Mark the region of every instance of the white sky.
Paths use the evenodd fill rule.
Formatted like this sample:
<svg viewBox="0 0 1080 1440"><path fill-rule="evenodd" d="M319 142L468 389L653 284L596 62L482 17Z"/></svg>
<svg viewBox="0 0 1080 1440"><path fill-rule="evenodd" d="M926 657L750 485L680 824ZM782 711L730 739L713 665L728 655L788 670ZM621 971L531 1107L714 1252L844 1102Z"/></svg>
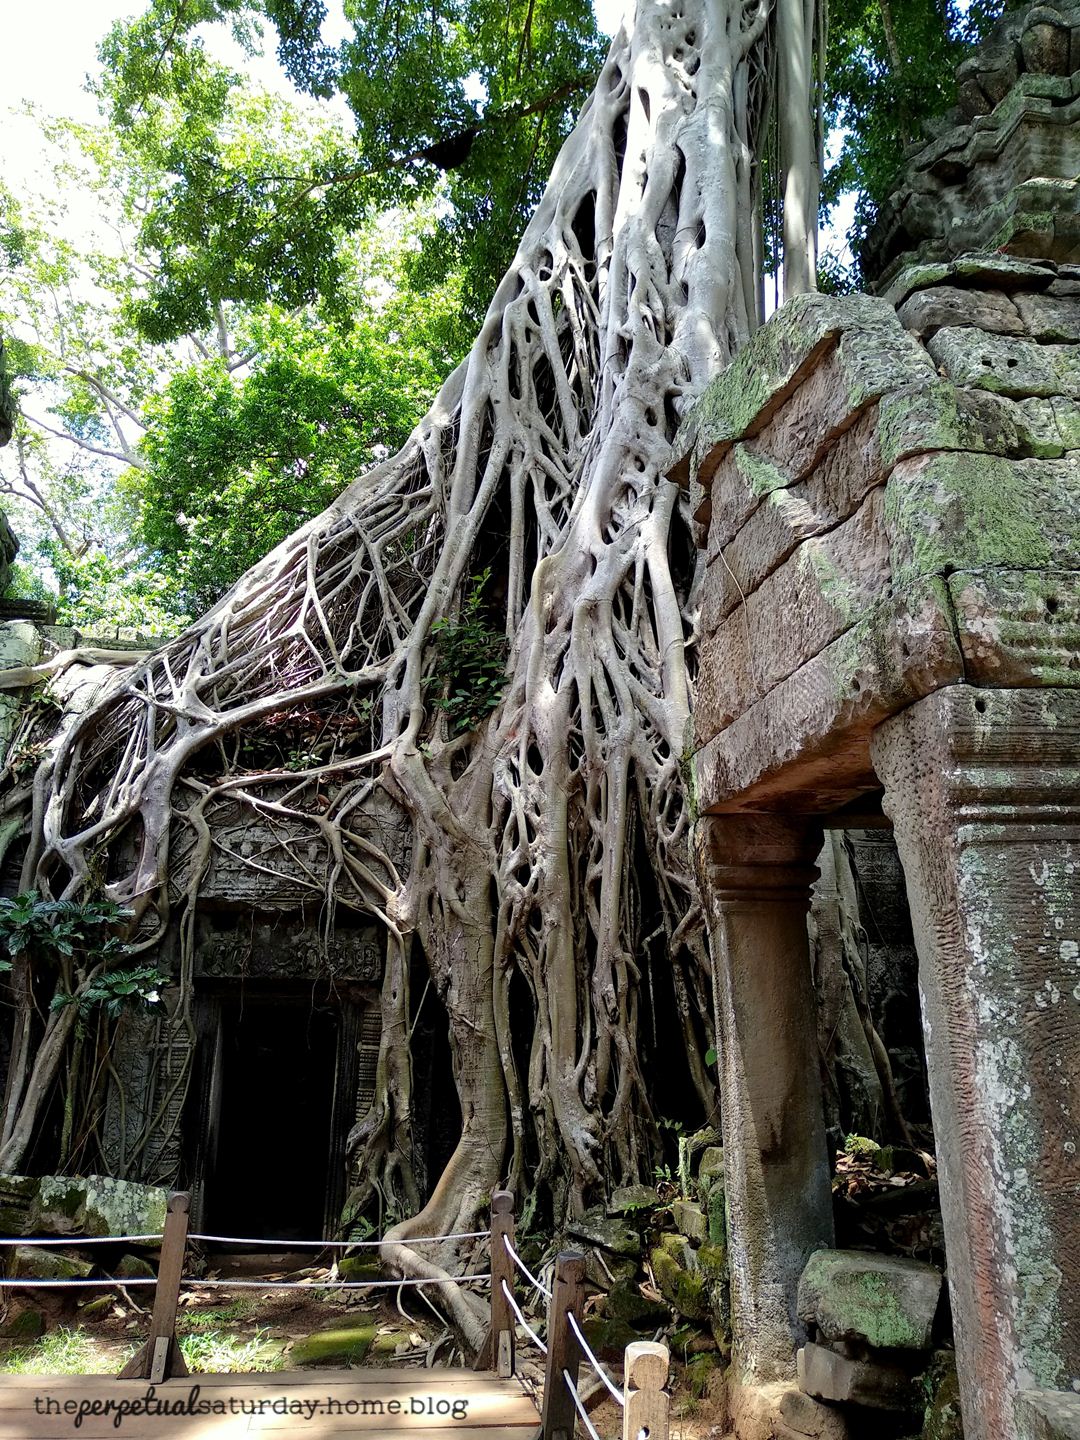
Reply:
<svg viewBox="0 0 1080 1440"><path fill-rule="evenodd" d="M81 88L86 74L96 67L95 47L113 21L140 13L143 7L138 0L7 0L3 22L4 44L0 48L0 106L7 107L28 99L48 112L86 120L96 118L95 104ZM599 24L611 34L622 11L623 0L594 0ZM332 43L345 33L339 0L328 0L328 17L322 34ZM268 85L280 86L284 83L271 53L255 66L257 77ZM0 154L7 150L0 135Z"/></svg>
<svg viewBox="0 0 1080 1440"><path fill-rule="evenodd" d="M83 88L86 75L96 68L96 46L114 20L141 12L141 0L6 0L2 0L4 42L0 49L0 175L13 189L25 184L32 188L40 166L40 141L33 126L7 112L27 100L46 113L89 121L96 118L96 104ZM213 49L224 59L241 64L263 85L296 95L274 60L272 42L262 60L245 60L219 28L214 34ZM627 0L594 0L598 22L608 34L614 31ZM323 32L326 41L333 43L347 33L339 0L327 0L328 15ZM835 248L843 243L843 231L850 222L850 205L844 206L821 241ZM346 124L351 120L343 101L337 102Z"/></svg>

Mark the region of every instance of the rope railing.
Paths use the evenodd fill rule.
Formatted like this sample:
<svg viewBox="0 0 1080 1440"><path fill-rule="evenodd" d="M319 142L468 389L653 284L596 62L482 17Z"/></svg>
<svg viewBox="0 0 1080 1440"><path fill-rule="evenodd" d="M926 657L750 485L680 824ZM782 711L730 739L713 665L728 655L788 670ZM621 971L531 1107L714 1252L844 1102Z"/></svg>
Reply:
<svg viewBox="0 0 1080 1440"><path fill-rule="evenodd" d="M537 1291L550 1301L552 1293L528 1268L507 1237L503 1235L503 1244L512 1261L533 1287Z"/></svg>
<svg viewBox="0 0 1080 1440"><path fill-rule="evenodd" d="M570 1314L569 1324L586 1358L590 1363L595 1372L620 1407L625 1407L625 1397L623 1393L615 1384L597 1359L588 1342L576 1318Z"/></svg>
<svg viewBox="0 0 1080 1440"><path fill-rule="evenodd" d="M475 1239L487 1239L491 1233L487 1230L432 1237L402 1237L400 1241L384 1238L371 1240L303 1240L226 1236L190 1232L187 1239L198 1242L259 1246L270 1248L356 1249L361 1248L378 1248L387 1243L399 1243L410 1246L440 1244Z"/></svg>
<svg viewBox="0 0 1080 1440"><path fill-rule="evenodd" d="M668 1440L668 1352L665 1346L646 1341L632 1343L625 1352L625 1386L621 1390L597 1359L583 1330L585 1256L573 1251L557 1255L551 1288L529 1269L515 1247L513 1199L507 1191L492 1196L491 1228L443 1236L401 1237L402 1246L429 1245L490 1238L490 1271L455 1277L426 1276L357 1281L307 1276L300 1281L219 1277L199 1278L183 1274L188 1241L295 1249L375 1249L388 1242L376 1239L349 1241L279 1240L189 1233L187 1194L170 1194L164 1229L160 1235L0 1239L0 1246L81 1246L91 1244L161 1244L158 1277L0 1278L0 1288L53 1289L156 1287L149 1338L122 1370L121 1377L145 1378L154 1383L189 1374L174 1333L181 1292L203 1288L272 1290L375 1291L453 1284L467 1286L490 1283L491 1328L476 1360L476 1369L489 1368L508 1378L514 1374L516 1337L519 1327L545 1360L541 1440L572 1436L579 1421L591 1440L601 1440L577 1385L581 1364L587 1361L623 1414L622 1440ZM517 1274L548 1302L546 1338L537 1333L513 1291Z"/></svg>
<svg viewBox="0 0 1080 1440"><path fill-rule="evenodd" d="M130 1278L116 1277L88 1278L82 1277L75 1278L43 1277L14 1278L0 1277L0 1288L38 1289L43 1288L77 1288L91 1286L103 1287L114 1286L125 1289L134 1286L155 1286L159 1283L156 1277L134 1277Z"/></svg>
<svg viewBox="0 0 1080 1440"><path fill-rule="evenodd" d="M548 1346L533 1330L504 1279L501 1283L501 1287L511 1309L520 1325L543 1355L548 1355Z"/></svg>
<svg viewBox="0 0 1080 1440"><path fill-rule="evenodd" d="M210 1278L187 1278L182 1281L183 1286L200 1288L303 1289L358 1290L391 1289L437 1285L445 1285L447 1281L439 1277L405 1277L393 1279L366 1281L347 1281L308 1279L300 1281L250 1280L214 1277ZM450 1277L453 1284L460 1285L490 1281L492 1275L488 1272L472 1275Z"/></svg>
<svg viewBox="0 0 1080 1440"><path fill-rule="evenodd" d="M592 1440L602 1440L591 1420L575 1384L572 1380L568 1371L564 1369L562 1373L562 1377L574 1405L583 1424Z"/></svg>
<svg viewBox="0 0 1080 1440"><path fill-rule="evenodd" d="M161 1233L145 1235L96 1236L34 1237L0 1238L0 1247L23 1247L36 1248L65 1246L80 1248L88 1245L151 1244L160 1243L163 1237Z"/></svg>

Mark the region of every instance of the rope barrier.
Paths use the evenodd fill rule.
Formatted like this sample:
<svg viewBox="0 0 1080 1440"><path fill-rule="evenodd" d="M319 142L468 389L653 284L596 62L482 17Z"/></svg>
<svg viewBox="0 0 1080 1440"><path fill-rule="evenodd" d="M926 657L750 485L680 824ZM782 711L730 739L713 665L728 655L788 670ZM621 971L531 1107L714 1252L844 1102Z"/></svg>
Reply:
<svg viewBox="0 0 1080 1440"><path fill-rule="evenodd" d="M435 1277L426 1277L360 1282L336 1281L331 1279L298 1281L250 1280L214 1278L201 1279L184 1278L181 1283L187 1286L220 1288L285 1289L321 1289L344 1290L394 1289L405 1286L443 1285L447 1283L468 1284L491 1280L491 1273L487 1273L443 1279Z"/></svg>
<svg viewBox="0 0 1080 1440"><path fill-rule="evenodd" d="M518 1268L532 1284L535 1290L542 1294L550 1302L553 1293L537 1279L527 1267L510 1242L508 1238L504 1233L503 1240L505 1248L512 1260Z"/></svg>
<svg viewBox="0 0 1080 1440"><path fill-rule="evenodd" d="M0 1277L0 1288L75 1288L87 1286L117 1286L125 1289L134 1286L156 1286L158 1282L157 1278L141 1277L126 1279L115 1277L108 1277L101 1279L65 1279L59 1278L37 1279L25 1279Z"/></svg>
<svg viewBox="0 0 1080 1440"><path fill-rule="evenodd" d="M573 1331L586 1357L615 1400L621 1407L625 1407L625 1397L623 1393L614 1383L600 1364L588 1343L576 1318L572 1313L568 1313L567 1317L570 1327Z"/></svg>
<svg viewBox="0 0 1080 1440"><path fill-rule="evenodd" d="M48 1237L0 1238L0 1247L32 1247L36 1248L66 1246L77 1248L97 1244L133 1244L160 1243L163 1237L159 1232L153 1235L90 1236Z"/></svg>
<svg viewBox="0 0 1080 1440"><path fill-rule="evenodd" d="M548 1346L539 1337L529 1324L516 1301L505 1280L502 1280L502 1290L518 1321L536 1346L546 1357L548 1353Z"/></svg>
<svg viewBox="0 0 1080 1440"><path fill-rule="evenodd" d="M588 1433L592 1440L601 1440L601 1438L593 1425L568 1371L564 1369L562 1373L564 1381L579 1415Z"/></svg>
<svg viewBox="0 0 1080 1440"><path fill-rule="evenodd" d="M188 1240L204 1242L259 1246L274 1248L336 1248L341 1249L378 1248L387 1243L409 1246L444 1243L451 1241L488 1238L490 1230L433 1237L405 1237L387 1242L386 1238L375 1240L297 1240L242 1237L189 1233Z"/></svg>

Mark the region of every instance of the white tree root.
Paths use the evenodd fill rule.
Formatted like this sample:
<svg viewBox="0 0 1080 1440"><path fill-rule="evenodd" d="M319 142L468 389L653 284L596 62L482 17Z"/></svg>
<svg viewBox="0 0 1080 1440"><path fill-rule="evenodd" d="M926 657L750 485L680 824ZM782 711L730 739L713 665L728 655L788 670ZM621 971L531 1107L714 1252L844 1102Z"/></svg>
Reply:
<svg viewBox="0 0 1080 1440"><path fill-rule="evenodd" d="M772 30L769 0L645 0L620 33L475 343L401 453L353 483L328 510L277 548L202 619L131 672L63 737L37 776L24 884L74 896L105 875L109 895L136 908L138 947L154 948L172 927L181 937L181 983L190 990L196 897L224 825L257 820L276 840L250 863L309 887L329 935L340 907L379 917L388 935L377 1101L354 1135L366 1180L355 1201L378 1193L409 1220L384 1253L401 1273L447 1272L408 1249L408 1235L472 1230L501 1179L530 1195L545 1187L553 1213L578 1212L606 1187L649 1175L659 1152L639 1039L655 1021L652 984L674 987L691 1077L706 1110L714 1103L703 1054L711 1039L708 962L689 861L690 805L679 766L689 748L692 546L686 497L663 478L678 417L756 325L757 149L767 104ZM423 1209L412 1172L409 952L418 943L447 1016L463 1126L458 1146ZM510 647L501 704L468 736L452 735L429 682L442 617L454 617L475 576L492 569L483 603ZM267 761L266 739L284 724L308 725L312 751L294 772ZM475 1327L474 1307L461 1295L451 1301L459 1325ZM533 1006L532 1034L521 1040L520 996ZM404 842L387 816L405 819Z"/></svg>

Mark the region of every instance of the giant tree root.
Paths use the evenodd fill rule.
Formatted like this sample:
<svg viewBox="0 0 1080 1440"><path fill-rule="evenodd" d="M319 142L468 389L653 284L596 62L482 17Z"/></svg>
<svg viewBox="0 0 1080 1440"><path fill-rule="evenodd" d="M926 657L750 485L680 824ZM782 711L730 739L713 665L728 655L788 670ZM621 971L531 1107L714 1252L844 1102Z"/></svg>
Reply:
<svg viewBox="0 0 1080 1440"><path fill-rule="evenodd" d="M75 896L106 874L108 894L136 907L138 946L151 950L171 928L180 934L180 987L189 997L198 888L231 826L250 823L272 838L247 864L307 888L329 936L340 907L378 917L388 933L378 1097L355 1135L367 1190L399 1213L416 1213L411 1151L410 949L419 944L447 1016L464 1131L447 1171L411 1232L476 1228L500 1179L562 1211L579 1211L604 1187L650 1175L658 1152L647 1057L681 1063L706 1115L715 1103L703 1057L711 1036L710 981L689 856L690 806L680 766L689 749L692 547L687 498L663 478L679 416L757 323L757 159L768 106L773 42L769 0L644 0L622 29L471 350L400 454L355 481L328 510L285 541L191 628L120 679L115 693L70 728L39 773L23 885ZM500 703L466 733L455 734L431 677L464 600L484 574L480 613L509 649ZM284 724L306 726L311 750L285 768L271 741ZM433 1264L407 1249L408 1225L384 1253L397 1271L421 1276ZM656 1013L664 993L682 1033L661 1033ZM473 1307L447 1295L462 1329L474 1322ZM468 665L449 684L471 684Z"/></svg>

